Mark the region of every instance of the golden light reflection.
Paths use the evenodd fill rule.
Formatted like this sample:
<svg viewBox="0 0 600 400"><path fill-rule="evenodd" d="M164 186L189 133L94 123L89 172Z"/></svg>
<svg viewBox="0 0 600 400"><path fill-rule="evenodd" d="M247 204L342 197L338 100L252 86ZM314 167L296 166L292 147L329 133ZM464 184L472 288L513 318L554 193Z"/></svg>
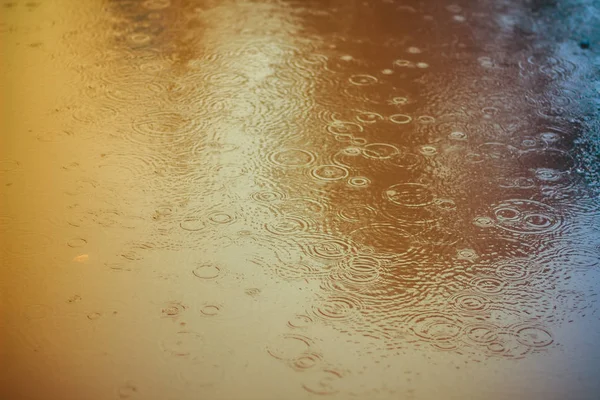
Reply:
<svg viewBox="0 0 600 400"><path fill-rule="evenodd" d="M577 67L566 59L495 48L477 51L474 39L494 41L500 28L476 23L480 15L456 4L407 6L394 2L126 1L103 0L84 4L5 2L0 22L2 109L0 168L2 203L0 211L3 385L0 394L9 399L74 398L212 399L397 398L491 398L587 395L595 392L592 376L581 381L593 360L569 328L574 323L591 344L597 337L594 315L598 262L597 203L578 176L574 128L555 117L569 112L569 95L560 91ZM493 60L508 56L507 68ZM538 84L549 75L559 82ZM531 78L515 84L516 76Z"/></svg>

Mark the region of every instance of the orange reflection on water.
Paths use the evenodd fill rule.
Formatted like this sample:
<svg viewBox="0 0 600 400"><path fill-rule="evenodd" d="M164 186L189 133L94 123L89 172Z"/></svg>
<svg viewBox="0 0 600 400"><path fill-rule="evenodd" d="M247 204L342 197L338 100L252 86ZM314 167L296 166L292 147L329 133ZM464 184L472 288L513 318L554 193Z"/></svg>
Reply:
<svg viewBox="0 0 600 400"><path fill-rule="evenodd" d="M598 202L580 176L576 140L582 112L572 102L578 66L569 59L540 50L503 24L529 16L523 5L515 5L512 16L485 4L408 5L391 2L109 1L85 4L16 2L4 4L0 28L2 46L2 146L0 156L2 267L2 392L7 399L80 398L206 399L403 398L593 398L599 382L593 377L597 323L594 285L599 269Z"/></svg>

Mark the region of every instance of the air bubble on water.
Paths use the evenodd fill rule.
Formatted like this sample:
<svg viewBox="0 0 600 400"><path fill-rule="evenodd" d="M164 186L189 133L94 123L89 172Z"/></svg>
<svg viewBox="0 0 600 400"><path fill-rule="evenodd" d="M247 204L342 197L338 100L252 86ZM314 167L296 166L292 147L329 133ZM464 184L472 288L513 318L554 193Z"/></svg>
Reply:
<svg viewBox="0 0 600 400"><path fill-rule="evenodd" d="M394 61L394 64L399 67L407 67L413 65L411 64L413 63L408 60L404 60L400 59Z"/></svg>
<svg viewBox="0 0 600 400"><path fill-rule="evenodd" d="M417 118L418 122L422 124L430 124L435 122L436 121L434 117L427 115L422 115Z"/></svg>
<svg viewBox="0 0 600 400"><path fill-rule="evenodd" d="M408 101L408 99L404 97L393 97L392 99L387 102L391 105L405 105Z"/></svg>
<svg viewBox="0 0 600 400"><path fill-rule="evenodd" d="M403 124L407 124L411 122L412 121L412 117L408 115L402 114L394 114L389 117L389 118L391 122L402 125Z"/></svg>
<svg viewBox="0 0 600 400"><path fill-rule="evenodd" d="M201 313L206 316L215 316L219 314L221 309L221 307L217 305L206 305L201 309Z"/></svg>
<svg viewBox="0 0 600 400"><path fill-rule="evenodd" d="M467 134L463 132L459 131L453 131L455 132L451 132L448 136L450 139L455 140L463 141L467 139Z"/></svg>
<svg viewBox="0 0 600 400"><path fill-rule="evenodd" d="M473 249L459 249L457 252L457 257L464 260L473 261L480 257L476 253Z"/></svg>
<svg viewBox="0 0 600 400"><path fill-rule="evenodd" d="M201 263L192 270L194 276L201 279L213 279L218 277L221 272L220 268L211 264Z"/></svg>
<svg viewBox="0 0 600 400"><path fill-rule="evenodd" d="M473 221L474 225L478 226L479 227L486 228L494 226L494 222L491 218L484 216L480 216L482 217L475 217Z"/></svg>
<svg viewBox="0 0 600 400"><path fill-rule="evenodd" d="M438 152L437 148L434 146L429 145L425 145L420 147L420 153L426 156L432 156L437 154Z"/></svg>
<svg viewBox="0 0 600 400"><path fill-rule="evenodd" d="M100 318L101 318L102 314L98 312L91 312L93 313L89 313L87 316L88 319L94 321L92 320L96 320Z"/></svg>

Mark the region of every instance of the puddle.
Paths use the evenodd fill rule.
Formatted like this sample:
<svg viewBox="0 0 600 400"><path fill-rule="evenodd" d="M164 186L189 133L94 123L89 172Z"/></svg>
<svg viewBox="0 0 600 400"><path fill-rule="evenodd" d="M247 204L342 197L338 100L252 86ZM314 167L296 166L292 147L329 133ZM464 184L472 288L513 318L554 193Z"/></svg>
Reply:
<svg viewBox="0 0 600 400"><path fill-rule="evenodd" d="M0 146L0 237L3 356L5 384L0 397L10 399L303 399L326 397L335 399L546 398L595 399L600 390L598 375L600 240L598 84L591 79L598 61L598 6L581 1L567 8L550 1L503 2L291 1L96 0L78 4L62 0L50 3L13 0L0 4L2 114ZM587 36L580 45L571 32Z"/></svg>

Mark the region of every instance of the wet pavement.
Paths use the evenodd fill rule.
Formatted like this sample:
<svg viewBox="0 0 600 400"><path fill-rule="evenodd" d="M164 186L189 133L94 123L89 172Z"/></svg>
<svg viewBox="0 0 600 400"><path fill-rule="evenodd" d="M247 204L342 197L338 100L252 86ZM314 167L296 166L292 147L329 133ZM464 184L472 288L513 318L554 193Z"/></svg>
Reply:
<svg viewBox="0 0 600 400"><path fill-rule="evenodd" d="M277 400L282 399L597 399L600 392L600 286L600 231L598 95L598 16L594 3L538 1L316 1L55 0L49 1L5 1L0 4L0 115L1 399Z"/></svg>

